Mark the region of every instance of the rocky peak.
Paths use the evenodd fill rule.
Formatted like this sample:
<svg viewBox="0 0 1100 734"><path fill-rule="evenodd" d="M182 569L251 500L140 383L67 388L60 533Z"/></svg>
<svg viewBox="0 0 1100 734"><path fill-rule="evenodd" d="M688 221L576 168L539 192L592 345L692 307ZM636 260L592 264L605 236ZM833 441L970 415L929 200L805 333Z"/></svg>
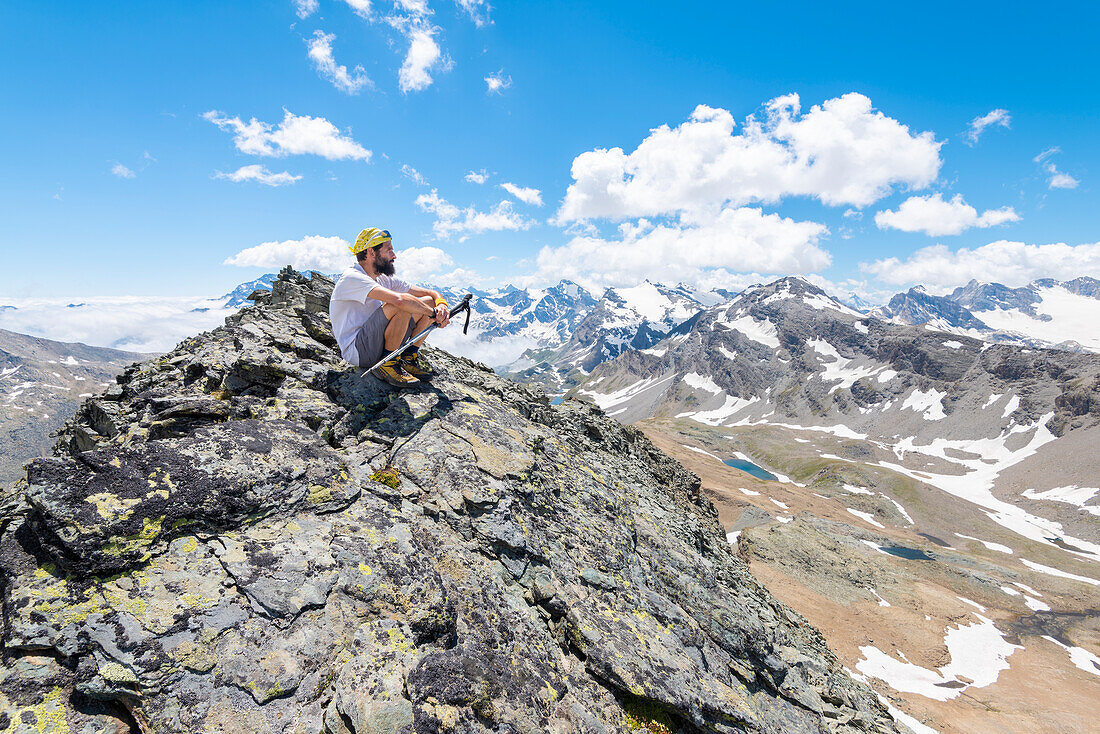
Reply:
<svg viewBox="0 0 1100 734"><path fill-rule="evenodd" d="M977 312L999 309L1009 310L1016 309L1035 316L1035 304L1043 300L1030 288L1011 288L995 283L982 283L973 279L965 285L955 289L948 297L965 308Z"/></svg>
<svg viewBox="0 0 1100 734"><path fill-rule="evenodd" d="M131 366L107 392L89 400L62 430L56 455L31 462L15 493L0 506L5 665L0 672L0 717L42 730L141 732L577 732L893 732L896 727L869 689L849 677L806 621L777 602L756 582L729 545L698 480L635 431L574 400L552 407L544 393L505 380L479 364L427 349L438 376L418 389L398 392L340 361L325 312L331 280L283 271L267 297L227 319L225 326L187 340L162 358Z"/></svg>

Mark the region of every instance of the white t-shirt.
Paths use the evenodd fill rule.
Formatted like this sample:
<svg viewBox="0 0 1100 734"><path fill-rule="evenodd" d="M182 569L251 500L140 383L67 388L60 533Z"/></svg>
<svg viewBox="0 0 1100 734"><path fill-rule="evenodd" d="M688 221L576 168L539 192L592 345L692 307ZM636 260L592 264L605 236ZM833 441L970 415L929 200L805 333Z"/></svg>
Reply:
<svg viewBox="0 0 1100 734"><path fill-rule="evenodd" d="M377 280L366 273L358 263L346 269L341 275L334 288L330 301L330 316L334 335L339 345L343 359L353 364L358 364L358 355L355 346L356 335L377 308L381 308L382 302L369 296L371 291L379 286L398 293L408 292L411 286L405 281L395 276L379 275Z"/></svg>

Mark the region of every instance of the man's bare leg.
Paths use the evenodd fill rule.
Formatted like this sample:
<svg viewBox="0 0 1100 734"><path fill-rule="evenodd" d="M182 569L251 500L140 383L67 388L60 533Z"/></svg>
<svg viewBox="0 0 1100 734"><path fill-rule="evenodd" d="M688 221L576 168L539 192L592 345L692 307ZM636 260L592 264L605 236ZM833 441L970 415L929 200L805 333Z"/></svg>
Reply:
<svg viewBox="0 0 1100 734"><path fill-rule="evenodd" d="M384 333L384 346L387 353L391 352L401 346L408 333L408 325L413 316L407 312L399 310L394 304L382 304L383 312L389 322ZM430 315L415 317L412 334L418 333L429 326L434 318ZM434 302L430 296L420 298L427 306L433 306ZM416 347L421 346L426 339L426 335L415 342Z"/></svg>

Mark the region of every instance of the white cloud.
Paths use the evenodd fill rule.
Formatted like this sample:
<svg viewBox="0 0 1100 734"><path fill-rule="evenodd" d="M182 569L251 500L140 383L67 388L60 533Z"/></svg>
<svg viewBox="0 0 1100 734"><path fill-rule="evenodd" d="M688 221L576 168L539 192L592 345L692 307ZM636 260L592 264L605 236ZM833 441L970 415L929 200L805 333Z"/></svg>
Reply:
<svg viewBox="0 0 1100 734"><path fill-rule="evenodd" d="M423 186L429 185L428 181L423 177L421 173L411 166L407 164L402 164L401 171L402 175L409 179L418 185Z"/></svg>
<svg viewBox="0 0 1100 734"><path fill-rule="evenodd" d="M399 71L399 87L402 92L421 91L433 83L432 73L436 70L445 71L450 68L450 61L444 58L441 48L435 37L441 32L438 27L431 24L430 19L433 13L425 0L396 0L393 13L385 18L386 22L405 37L409 45L404 61Z"/></svg>
<svg viewBox="0 0 1100 734"><path fill-rule="evenodd" d="M318 8L319 4L318 0L294 0L294 4L296 8L296 13L299 18L304 19L313 14Z"/></svg>
<svg viewBox="0 0 1100 734"><path fill-rule="evenodd" d="M420 91L431 85L433 81L431 74L432 68L441 62L441 49L434 37L436 32L436 28L422 28L410 32L408 36L410 44L408 52L399 72L399 86L402 92Z"/></svg>
<svg viewBox="0 0 1100 734"><path fill-rule="evenodd" d="M238 182L255 181L259 183L273 187L291 184L301 179L301 175L293 175L288 172L272 173L260 164L245 165L232 173L215 172L214 178Z"/></svg>
<svg viewBox="0 0 1100 734"><path fill-rule="evenodd" d="M912 135L908 127L872 108L871 100L861 94L851 93L829 100L802 115L798 96L793 94L774 99L765 106L762 121L750 115L739 134L732 134L736 123L729 111L699 105L687 121L673 129L665 125L655 129L630 155L619 148L590 150L573 159L571 184L555 219L558 225L589 218L621 219L702 210L716 210L724 204L740 205L751 202L775 202L787 196L811 196L829 205L866 206L891 192L895 186L923 189L936 179L941 163L938 143L930 131Z"/></svg>
<svg viewBox="0 0 1100 734"><path fill-rule="evenodd" d="M4 299L16 309L0 311L0 328L63 342L75 342L140 352L167 352L185 338L218 327L232 311L219 308L221 303L198 298L117 296L113 297L81 298L79 307L67 308L73 299Z"/></svg>
<svg viewBox="0 0 1100 734"><path fill-rule="evenodd" d="M487 85L487 93L500 93L505 89L510 88L512 84L512 80L510 76L504 76L503 69L484 78Z"/></svg>
<svg viewBox="0 0 1100 734"><path fill-rule="evenodd" d="M449 254L437 247L426 246L404 248L397 251L396 268L401 277L413 283L422 283L427 279L431 278L433 283L448 285L450 274L440 273L455 264Z"/></svg>
<svg viewBox="0 0 1100 734"><path fill-rule="evenodd" d="M354 258L350 252L350 243L341 237L312 235L296 240L266 242L243 250L224 261L224 265L265 268L271 270L277 270L288 264L299 270L316 270L329 273L338 273L354 263ZM436 247L409 247L397 250L397 268L400 275L412 281L419 281L450 267L455 263L446 252Z"/></svg>
<svg viewBox="0 0 1100 734"><path fill-rule="evenodd" d="M505 190L515 198L527 204L542 207L543 203L540 190L534 188L524 187L520 187L512 183L505 182L498 186Z"/></svg>
<svg viewBox="0 0 1100 734"><path fill-rule="evenodd" d="M330 82L339 90L348 94L357 94L364 87L373 87L373 83L366 74L362 66L356 66L353 73L349 73L346 66L337 64L333 55L332 42L337 37L333 34L326 34L318 29L312 39L307 40L308 48L308 55L319 75Z"/></svg>
<svg viewBox="0 0 1100 734"><path fill-rule="evenodd" d="M472 206L462 209L439 197L437 190L433 189L430 194L423 194L417 197L416 204L423 210L436 215L436 221L433 225L433 231L438 238L446 239L456 235L461 235L460 240L465 240L469 235L483 233L487 231L510 231L525 230L534 225L535 221L524 217L514 210L511 201L501 201L488 212L479 211Z"/></svg>
<svg viewBox="0 0 1100 734"><path fill-rule="evenodd" d="M1021 220L1019 216L1012 207L984 211L980 216L976 209L965 202L961 194L957 194L949 201L944 201L941 193L927 196L913 196L904 201L896 211L887 210L876 213L875 222L879 229L895 229L907 232L923 232L930 236L955 235L973 227L984 228Z"/></svg>
<svg viewBox="0 0 1100 734"><path fill-rule="evenodd" d="M829 232L824 225L809 221L797 221L751 207L726 207L718 215L683 221L679 224L654 224L645 219L620 225L618 239L607 239L592 235L578 236L562 247L544 247L537 256L538 278L546 279L568 278L592 288L635 284L645 278L666 283L681 281L695 284L733 281L732 273L811 273L828 267L831 261L829 253L818 246L819 239Z"/></svg>
<svg viewBox="0 0 1100 734"><path fill-rule="evenodd" d="M1038 155L1033 160L1051 177L1047 180L1049 189L1074 189L1080 184L1079 180L1059 170L1053 162L1049 160L1053 155L1061 153L1060 147L1055 147L1044 151Z"/></svg>
<svg viewBox="0 0 1100 734"><path fill-rule="evenodd" d="M1068 174L1055 170L1050 170L1051 176L1049 183L1049 188L1054 189L1076 189L1080 182L1076 179ZM1053 169L1053 165L1050 166Z"/></svg>
<svg viewBox="0 0 1100 734"><path fill-rule="evenodd" d="M214 109L205 113L201 116L221 129L234 133L234 144L241 152L252 155L280 157L290 155L315 154L330 160L343 160L348 159L369 161L372 153L353 140L350 136L342 135L336 126L323 117L297 116L284 108L284 119L277 127L253 118L246 124L238 117L229 118Z"/></svg>
<svg viewBox="0 0 1100 734"><path fill-rule="evenodd" d="M125 165L116 162L111 169L112 174L120 178L132 179L136 177L136 173Z"/></svg>
<svg viewBox="0 0 1100 734"><path fill-rule="evenodd" d="M980 136L986 128L995 125L1010 129L1011 121L1011 117L1007 110L998 108L991 111L983 116L977 117L970 121L966 136L968 145L972 146L976 144Z"/></svg>
<svg viewBox="0 0 1100 734"><path fill-rule="evenodd" d="M456 0L456 5L464 11L474 23L479 28L492 23L489 17L491 7L486 0Z"/></svg>
<svg viewBox="0 0 1100 734"><path fill-rule="evenodd" d="M298 270L316 270L324 272L339 272L355 262L349 250L350 243L340 237L311 235L298 240L270 241L243 250L225 260L222 264L246 267L259 267L271 269L279 269L288 264Z"/></svg>
<svg viewBox="0 0 1100 734"><path fill-rule="evenodd" d="M344 0L344 2L354 10L357 15L366 20L370 20L372 17L372 4L371 0Z"/></svg>
<svg viewBox="0 0 1100 734"><path fill-rule="evenodd" d="M1062 243L1037 245L1001 240L972 249L964 248L952 251L942 244L919 249L906 260L890 258L860 264L861 271L875 276L885 282L898 285L921 283L936 292L944 292L975 279L985 282L996 282L1011 287L1020 287L1038 278L1049 277L1061 280L1067 280L1082 276L1100 277L1100 243L1084 244L1073 246Z"/></svg>
<svg viewBox="0 0 1100 734"><path fill-rule="evenodd" d="M490 176L484 168L479 171L469 171L465 176L465 181L477 184L484 184Z"/></svg>

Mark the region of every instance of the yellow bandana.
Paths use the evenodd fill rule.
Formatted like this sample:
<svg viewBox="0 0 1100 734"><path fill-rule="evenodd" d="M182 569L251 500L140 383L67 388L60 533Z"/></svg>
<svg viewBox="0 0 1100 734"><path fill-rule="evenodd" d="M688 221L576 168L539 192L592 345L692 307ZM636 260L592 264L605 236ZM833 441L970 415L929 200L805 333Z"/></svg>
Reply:
<svg viewBox="0 0 1100 734"><path fill-rule="evenodd" d="M382 245L392 240L389 231L372 227L361 231L356 239L355 243L349 248L353 254L357 255L367 249Z"/></svg>

